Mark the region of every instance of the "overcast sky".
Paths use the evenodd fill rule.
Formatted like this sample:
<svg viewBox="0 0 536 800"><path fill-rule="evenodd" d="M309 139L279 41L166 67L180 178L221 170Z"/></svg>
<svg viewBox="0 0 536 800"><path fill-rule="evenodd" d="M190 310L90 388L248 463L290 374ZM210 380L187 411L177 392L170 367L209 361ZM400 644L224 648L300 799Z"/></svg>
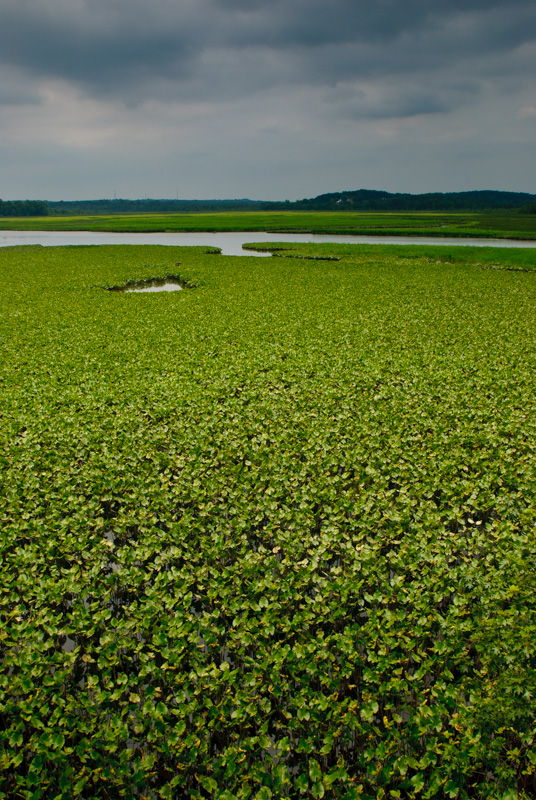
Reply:
<svg viewBox="0 0 536 800"><path fill-rule="evenodd" d="M530 0L235 0L0 0L0 197L4 199L193 198L300 199L325 192L363 188L407 192L493 189L536 192L536 2Z"/></svg>

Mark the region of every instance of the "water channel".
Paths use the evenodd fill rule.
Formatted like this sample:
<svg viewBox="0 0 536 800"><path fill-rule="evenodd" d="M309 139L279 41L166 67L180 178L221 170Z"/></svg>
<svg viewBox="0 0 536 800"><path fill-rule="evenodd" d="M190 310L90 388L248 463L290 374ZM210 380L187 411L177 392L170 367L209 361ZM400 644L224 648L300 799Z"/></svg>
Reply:
<svg viewBox="0 0 536 800"><path fill-rule="evenodd" d="M27 245L60 246L72 245L151 244L174 246L199 246L220 248L223 255L244 256L270 256L270 253L259 253L242 249L243 245L252 242L316 243L331 243L419 245L468 246L515 248L536 248L536 240L459 238L437 237L341 235L325 235L305 233L269 233L260 231L246 232L156 232L136 233L80 231L20 231L0 230L0 247Z"/></svg>

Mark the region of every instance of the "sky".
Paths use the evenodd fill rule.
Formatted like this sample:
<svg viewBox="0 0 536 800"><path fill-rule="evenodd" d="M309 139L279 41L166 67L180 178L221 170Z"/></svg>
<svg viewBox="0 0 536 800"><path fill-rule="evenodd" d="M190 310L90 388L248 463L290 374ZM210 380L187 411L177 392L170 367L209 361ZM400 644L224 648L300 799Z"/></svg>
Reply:
<svg viewBox="0 0 536 800"><path fill-rule="evenodd" d="M530 0L177 0L0 0L0 198L5 199L179 198L184 199L237 198L295 200L324 193L365 188L409 193L490 189L536 193L536 2Z"/></svg>

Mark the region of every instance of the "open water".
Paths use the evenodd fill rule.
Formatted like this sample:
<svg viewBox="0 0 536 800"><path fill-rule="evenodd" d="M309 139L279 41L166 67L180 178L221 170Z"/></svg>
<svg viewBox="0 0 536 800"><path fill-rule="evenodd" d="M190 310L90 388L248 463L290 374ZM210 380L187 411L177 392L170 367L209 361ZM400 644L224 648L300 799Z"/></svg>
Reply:
<svg viewBox="0 0 536 800"><path fill-rule="evenodd" d="M270 254L244 250L243 246L249 242L317 243L321 242L338 243L394 244L399 245L419 244L423 245L474 246L512 248L536 248L536 240L496 239L394 236L334 235L252 232L223 232L167 233L163 232L135 233L70 231L66 232L52 231L18 231L0 230L0 246L32 245L55 246L78 245L127 244L156 244L172 246L200 246L220 248L223 255L258 256L269 256Z"/></svg>

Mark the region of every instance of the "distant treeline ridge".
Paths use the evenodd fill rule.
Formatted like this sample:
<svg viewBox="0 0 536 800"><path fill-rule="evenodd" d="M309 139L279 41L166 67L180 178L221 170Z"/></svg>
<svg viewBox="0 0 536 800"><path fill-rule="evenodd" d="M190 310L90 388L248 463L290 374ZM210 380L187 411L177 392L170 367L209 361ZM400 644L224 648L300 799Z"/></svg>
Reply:
<svg viewBox="0 0 536 800"><path fill-rule="evenodd" d="M362 190L323 194L311 199L306 199L290 204L298 210L383 211L481 211L501 209L518 209L536 207L536 194L486 190L461 192L416 194L398 193L360 189Z"/></svg>
<svg viewBox="0 0 536 800"><path fill-rule="evenodd" d="M35 200L13 201L6 201L0 200L0 216L9 217L44 216L49 214L48 202Z"/></svg>
<svg viewBox="0 0 536 800"><path fill-rule="evenodd" d="M264 211L275 210L318 211L364 211L373 212L406 211L477 211L512 210L536 214L536 194L487 190L445 193L410 194L361 189L354 191L347 191L323 194L313 198L294 201L255 201L247 199L206 200L152 199L129 200L125 199L76 201L0 201L0 216L7 217L52 215L57 216L99 215L149 213L202 213L222 211Z"/></svg>
<svg viewBox="0 0 536 800"><path fill-rule="evenodd" d="M68 201L57 201L48 203L50 214L57 215L127 214L144 213L177 213L223 211L254 210L263 209L267 204L263 201L254 201L247 199L200 200L158 199L147 199L131 200L120 198L108 200Z"/></svg>

